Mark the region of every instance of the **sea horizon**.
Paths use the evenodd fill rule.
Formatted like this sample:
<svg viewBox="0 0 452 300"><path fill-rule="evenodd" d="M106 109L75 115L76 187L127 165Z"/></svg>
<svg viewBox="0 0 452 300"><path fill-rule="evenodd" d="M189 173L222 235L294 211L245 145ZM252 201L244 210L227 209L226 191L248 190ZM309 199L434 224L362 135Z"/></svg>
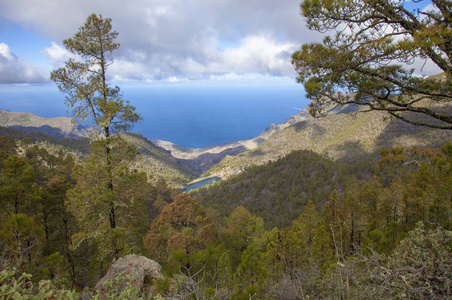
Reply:
<svg viewBox="0 0 452 300"><path fill-rule="evenodd" d="M256 86L218 86L163 85L127 84L120 87L124 99L129 100L131 105L136 106L136 112L142 116L143 121L135 125L130 131L138 133L151 140L164 140L188 148L203 148L256 137L272 124L280 124L306 107L309 102L305 99L302 86L294 84L256 87ZM18 112L29 112L41 117L50 118L63 116L71 117L70 108L65 105L65 95L59 92L55 85L49 84L42 85L0 86L0 110L6 110Z"/></svg>

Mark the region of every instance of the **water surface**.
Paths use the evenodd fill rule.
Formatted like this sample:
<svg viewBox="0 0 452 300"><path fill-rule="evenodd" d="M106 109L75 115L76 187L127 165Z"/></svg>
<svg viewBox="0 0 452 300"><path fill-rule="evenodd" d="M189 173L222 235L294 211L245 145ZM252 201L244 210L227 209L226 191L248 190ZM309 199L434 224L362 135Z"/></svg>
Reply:
<svg viewBox="0 0 452 300"><path fill-rule="evenodd" d="M278 124L307 106L308 102L304 97L304 91L300 85L274 86L204 86L168 85L130 85L120 86L125 99L129 100L144 119L140 124L136 124L133 130L152 140L165 140L189 148L199 148L252 138L258 135L273 123ZM0 110L7 110L21 112L30 112L39 116L48 118L62 116L70 117L70 109L65 106L65 96L59 92L54 84L44 85L0 86Z"/></svg>

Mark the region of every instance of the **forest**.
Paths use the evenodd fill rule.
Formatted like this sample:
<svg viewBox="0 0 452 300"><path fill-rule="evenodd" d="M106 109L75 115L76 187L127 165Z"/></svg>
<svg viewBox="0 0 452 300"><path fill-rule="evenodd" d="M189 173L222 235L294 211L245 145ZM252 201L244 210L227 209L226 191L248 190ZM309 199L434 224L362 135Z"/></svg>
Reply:
<svg viewBox="0 0 452 300"><path fill-rule="evenodd" d="M114 182L116 204L116 228L111 228L110 206L106 205L104 195L108 191L99 170L90 156L81 164L76 164L71 156L62 152L54 156L28 139L17 140L3 135L0 145L1 180L0 197L2 206L0 232L1 296L5 299L14 298L15 293L29 299L45 299L49 297L74 298L86 288L93 287L116 258L132 253L149 257L162 265L164 278L152 283L152 292L136 291L134 298L151 299L176 295L183 299L358 299L371 298L445 299L451 297L452 242L452 143L447 143L440 149L403 148L381 149L379 162L370 167L339 164L307 151L295 153L267 165L248 169L247 173L189 194L170 189L163 180L154 185L148 182L145 174L121 166L128 157L122 153L115 163ZM98 296L118 297L120 291L111 291ZM277 186L281 187L279 194L273 200L266 194L277 194ZM299 184L303 175L307 182Z"/></svg>

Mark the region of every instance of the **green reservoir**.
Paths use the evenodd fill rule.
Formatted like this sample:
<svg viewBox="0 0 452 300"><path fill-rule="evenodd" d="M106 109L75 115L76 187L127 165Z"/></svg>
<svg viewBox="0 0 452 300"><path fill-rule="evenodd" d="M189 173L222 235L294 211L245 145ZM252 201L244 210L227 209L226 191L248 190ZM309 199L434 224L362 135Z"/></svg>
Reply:
<svg viewBox="0 0 452 300"><path fill-rule="evenodd" d="M210 176L208 177L200 178L187 184L187 185L184 189L180 189L182 193L191 191L212 183L221 181L221 178L217 176Z"/></svg>

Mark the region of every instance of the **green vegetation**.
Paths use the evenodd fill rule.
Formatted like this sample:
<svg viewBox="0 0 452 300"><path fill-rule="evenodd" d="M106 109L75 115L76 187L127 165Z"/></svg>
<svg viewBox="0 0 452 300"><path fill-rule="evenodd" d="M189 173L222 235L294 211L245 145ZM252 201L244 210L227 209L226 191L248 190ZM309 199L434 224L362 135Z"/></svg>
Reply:
<svg viewBox="0 0 452 300"><path fill-rule="evenodd" d="M370 110L385 111L391 116L412 124L452 130L451 106L452 68L451 24L450 12L452 8L450 1L442 0L433 1L424 10L410 9L405 1L386 1L346 0L342 1L320 0L304 0L301 5L303 15L306 17L308 27L323 34L331 30L334 36L326 36L322 43L304 44L292 57L292 62L299 75L298 81L304 85L308 98L313 100L310 105L310 111L313 116L324 115L330 107L351 104L365 107ZM414 69L410 70L406 67L412 64L417 60L434 63L445 74L425 79L420 76L414 76ZM424 116L420 121L418 116Z"/></svg>
<svg viewBox="0 0 452 300"><path fill-rule="evenodd" d="M34 283L42 279L53 279L68 287L74 284L80 287L91 286L97 282L111 262L114 251L122 248L123 253L143 253L142 239L150 223L171 200L175 192L167 187L163 180L158 181L155 186L147 182L147 176L143 173L131 170L124 165L125 153L112 152L116 167L114 173L116 221L117 225L116 230L110 230L110 206L103 201L108 193L102 168L91 166L103 162L96 156L103 154L93 153L83 164L75 164L73 159L69 154L53 155L46 150L23 140L19 142L7 136L2 136L0 146L0 204L3 208L0 212L0 268L22 270L32 274ZM98 148L93 148L91 152L98 151L103 152ZM117 155L124 159L117 161Z"/></svg>
<svg viewBox="0 0 452 300"><path fill-rule="evenodd" d="M36 300L59 299L75 299L82 295L74 289L68 289L60 285L54 280L41 280L36 286L32 280L32 275L27 273L18 274L17 272L5 270L0 272L0 299L27 299ZM124 279L119 276L112 280L108 281L103 285L103 289L97 293L93 294L91 299L135 299L164 300L159 294L153 296L152 293L145 291L140 291L129 281L123 291L118 291L117 285L122 283Z"/></svg>
<svg viewBox="0 0 452 300"><path fill-rule="evenodd" d="M373 172L374 164L362 162L351 165L332 161L311 151L304 150L302 151L295 151L280 159L261 166L251 167L240 174L212 186L201 188L190 193L191 196L197 199L199 203L207 207L217 209L223 217L229 215L235 207L243 205L252 213L263 218L267 229L275 227L281 228L289 226L302 212L308 201L313 201L319 209L323 207L329 196L334 189L342 192L345 188L347 182L353 175L361 181L371 177Z"/></svg>
<svg viewBox="0 0 452 300"><path fill-rule="evenodd" d="M211 297L217 298L246 299L253 297L260 299L291 299L302 298L325 299L408 298L413 299L450 297L452 280L448 274L452 267L450 256L452 252L452 208L450 200L452 189L452 144L448 143L441 150L410 148L383 149L374 176L360 181L353 177L348 180L342 192L332 191L326 198L326 204L317 206L308 199L304 209L287 227L264 230L263 220L250 214L244 206L237 206L226 219L219 216L219 212L210 208L204 209L186 194L172 204L156 220L146 238L152 256L165 266L170 277L177 279L182 275L188 281L182 281L179 292L187 298L204 299ZM283 159L264 167L252 168L246 171L258 178L257 170L267 174L265 170L284 181L288 164ZM251 179L240 176L240 180L231 179L227 185L215 186L209 189L234 193L241 183ZM290 157L294 163L302 154L312 161L314 154L299 152ZM245 195L237 200L237 205L244 203ZM313 186L311 190L318 190L320 186ZM286 208L289 212L292 208L288 203ZM265 198L261 196L261 203L265 203ZM212 191L211 198L217 197ZM276 208L266 209L275 212ZM343 174L337 172L338 178Z"/></svg>
<svg viewBox="0 0 452 300"><path fill-rule="evenodd" d="M165 279L157 284L157 291L147 295L132 288L126 291L149 300L159 293L163 295L175 294L185 299L225 298L230 299L247 299L251 296L261 299L301 297L320 298L447 298L450 294L450 257L452 253L452 209L450 199L452 192L452 144L446 144L441 150L414 148L385 148L380 151L381 158L378 163L351 165L335 162L308 151L298 151L268 165L250 168L243 174L194 195L211 194L204 199L217 199L202 206L188 194L175 194L161 181L154 187L139 172L119 171L125 186L115 182L117 193L124 192L126 197L116 194L118 231L110 229L109 205L103 213L102 198L109 193L101 179L94 181L92 173L103 169L90 167L90 160L76 167L70 156L57 157L31 144L19 151L14 139L2 136L0 188L3 209L0 215L0 261L2 269L0 292L6 295L17 293L23 297L60 296L69 300L79 294L79 288L93 286L107 269L115 250L123 248L118 254L136 253L146 255L164 266ZM238 196L241 184L257 195L253 204L271 205L267 209L253 213L243 206L248 204L246 195ZM216 189L231 194L230 209L224 213L214 208L226 208L218 203L225 200L214 194ZM288 192L298 187L305 189L297 195L296 209L288 199L294 194ZM134 206L127 203L129 194L144 207L124 214ZM278 204L269 204L267 195L282 193ZM285 208L284 223L276 212ZM76 203L87 199L92 208ZM259 184L263 185L260 194L252 190ZM119 294L113 288L106 297ZM116 163L120 171L121 160Z"/></svg>

